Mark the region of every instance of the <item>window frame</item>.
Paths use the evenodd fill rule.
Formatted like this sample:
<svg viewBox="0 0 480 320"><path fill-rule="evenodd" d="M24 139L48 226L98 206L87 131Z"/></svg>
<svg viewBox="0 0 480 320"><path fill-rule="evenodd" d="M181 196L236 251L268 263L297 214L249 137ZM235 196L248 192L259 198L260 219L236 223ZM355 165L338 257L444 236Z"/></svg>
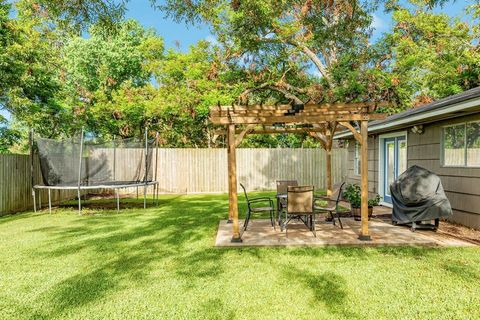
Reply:
<svg viewBox="0 0 480 320"><path fill-rule="evenodd" d="M354 149L354 159L353 157L354 163L353 165L354 175L358 175L357 176L361 174L360 169L361 171L361 162L360 164L361 158L361 147L359 142L355 140Z"/></svg>
<svg viewBox="0 0 480 320"><path fill-rule="evenodd" d="M448 168L480 168L480 165L468 165L467 138L467 125L471 123L480 123L480 120L474 120L472 121L467 121L456 123L445 125L441 127L441 136L440 151L441 167ZM449 165L445 164L445 129L451 127L460 126L463 125L464 129L464 156L463 165Z"/></svg>

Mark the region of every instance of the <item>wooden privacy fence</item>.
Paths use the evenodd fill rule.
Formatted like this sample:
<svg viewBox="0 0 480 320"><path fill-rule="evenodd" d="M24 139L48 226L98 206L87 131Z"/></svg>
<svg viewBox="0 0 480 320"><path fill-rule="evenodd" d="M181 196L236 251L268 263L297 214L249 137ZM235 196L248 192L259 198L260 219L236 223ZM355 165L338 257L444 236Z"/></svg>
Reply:
<svg viewBox="0 0 480 320"><path fill-rule="evenodd" d="M33 201L31 191L31 182L30 157L27 155L5 154L0 154L0 215L27 210L33 210ZM56 203L61 200L70 199L76 196L77 190L51 190L52 202ZM37 206L41 201L44 207L47 202L47 190L37 190ZM39 163L37 157L34 162L35 171L35 183L42 181Z"/></svg>
<svg viewBox="0 0 480 320"><path fill-rule="evenodd" d="M324 149L237 149L238 181L244 184L248 190L275 190L275 181L296 179L301 184L311 184L320 190L326 187L325 153ZM157 177L160 193L217 193L228 192L227 165L227 154L226 149L162 149L158 148L158 160ZM0 155L0 215L29 209L33 207L31 192L30 161L28 155ZM136 149L137 155L130 154L136 150L129 149L128 156L118 158L115 171L117 179L124 178L122 172L127 172L133 169L138 170L139 157L143 156L143 149ZM332 171L333 183L345 179L346 175L347 149L333 149ZM55 203L62 200L76 197L76 190L60 191L52 189L52 201ZM35 164L35 183L41 183L42 179L37 158ZM44 206L47 198L46 190L37 190L37 201L42 200ZM133 187L119 192L131 193L136 191ZM156 151L153 152L152 166L155 166L156 156ZM149 188L150 193L154 190Z"/></svg>
<svg viewBox="0 0 480 320"><path fill-rule="evenodd" d="M311 184L318 188L325 188L326 173L325 166L325 151L321 149L255 149L239 148L237 152L237 159L238 181L246 186L247 190L272 190L276 188L275 180L289 180L296 179L301 184ZM159 149L157 178L160 192L165 193L207 193L228 192L227 165L227 153L225 149ZM332 173L334 183L345 178L346 172L347 149L333 149Z"/></svg>

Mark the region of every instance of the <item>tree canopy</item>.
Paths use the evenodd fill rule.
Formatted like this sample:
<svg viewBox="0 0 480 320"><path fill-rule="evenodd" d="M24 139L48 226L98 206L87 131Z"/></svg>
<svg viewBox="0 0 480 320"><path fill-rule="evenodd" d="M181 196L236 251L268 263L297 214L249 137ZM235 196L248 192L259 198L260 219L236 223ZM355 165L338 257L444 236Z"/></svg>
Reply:
<svg viewBox="0 0 480 320"><path fill-rule="evenodd" d="M181 22L206 24L219 42L200 41L185 52L165 47L162 36L133 20L123 19L126 1L79 1L21 0L12 2L0 0L0 108L8 110L12 119L0 118L0 153L24 146L27 130L32 127L44 137L72 136L82 128L103 137L118 135L125 137L140 136L145 126L159 133L160 145L167 147L211 147L224 145L221 138L213 145L207 119L210 105L255 102L273 103L280 102L391 101L388 112L396 112L480 85L480 71L478 49L480 7L476 4L466 7L471 18L469 22L430 10L448 1L418 0L404 1L316 0L207 0L185 1L175 0L151 1L155 8ZM307 135L249 136L242 145L255 147L268 146L303 147L317 146ZM373 14L381 5L392 14L393 27L375 42L371 39Z"/></svg>

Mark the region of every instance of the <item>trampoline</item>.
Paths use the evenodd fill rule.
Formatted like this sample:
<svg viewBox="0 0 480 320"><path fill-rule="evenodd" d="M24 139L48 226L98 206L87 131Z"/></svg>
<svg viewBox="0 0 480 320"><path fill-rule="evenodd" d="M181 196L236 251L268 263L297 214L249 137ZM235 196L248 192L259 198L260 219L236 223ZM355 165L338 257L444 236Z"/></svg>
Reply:
<svg viewBox="0 0 480 320"><path fill-rule="evenodd" d="M36 190L48 190L48 198L49 212L51 212L52 203L51 190L77 190L78 206L79 214L82 209L82 191L98 189L109 189L115 192L117 212L120 208L120 202L119 189L136 188L138 197L138 189L143 187L143 207L146 208L147 188L153 186L154 202L158 202L158 181L156 181L158 157L157 139L148 139L146 128L144 139L128 138L113 138L110 142L93 136L84 134L83 129L78 137L60 140L49 139L35 136L33 130L30 135L32 194L35 213L37 211L36 196ZM42 180L43 184L34 184L34 144L37 148Z"/></svg>

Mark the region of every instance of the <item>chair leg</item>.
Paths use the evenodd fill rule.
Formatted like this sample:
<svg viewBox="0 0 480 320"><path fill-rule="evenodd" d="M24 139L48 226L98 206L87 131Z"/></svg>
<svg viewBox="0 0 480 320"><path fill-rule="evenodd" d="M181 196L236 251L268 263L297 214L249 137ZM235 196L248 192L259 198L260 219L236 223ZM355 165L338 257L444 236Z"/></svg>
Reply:
<svg viewBox="0 0 480 320"><path fill-rule="evenodd" d="M315 238L316 238L316 219L315 214L311 215L313 216L312 218L313 222L312 220L313 229L313 233Z"/></svg>
<svg viewBox="0 0 480 320"><path fill-rule="evenodd" d="M244 231L248 230L247 229L248 224L250 219L250 209L249 211L248 209L247 214L244 224Z"/></svg>
<svg viewBox="0 0 480 320"><path fill-rule="evenodd" d="M270 218L272 226L274 229L275 230L276 230L274 218L274 212L272 209L270 212Z"/></svg>
<svg viewBox="0 0 480 320"><path fill-rule="evenodd" d="M337 218L339 222L341 229L343 229L343 227L340 217L339 213L337 211L336 216L337 214Z"/></svg>
<svg viewBox="0 0 480 320"><path fill-rule="evenodd" d="M283 225L283 228L284 226L286 238L288 238L288 232L287 234L288 230L287 232L288 227L287 229L288 221L288 213L286 213L285 216L285 221Z"/></svg>
<svg viewBox="0 0 480 320"><path fill-rule="evenodd" d="M335 220L335 218L332 212L333 211L329 211L330 216L332 220L334 227L336 225Z"/></svg>

